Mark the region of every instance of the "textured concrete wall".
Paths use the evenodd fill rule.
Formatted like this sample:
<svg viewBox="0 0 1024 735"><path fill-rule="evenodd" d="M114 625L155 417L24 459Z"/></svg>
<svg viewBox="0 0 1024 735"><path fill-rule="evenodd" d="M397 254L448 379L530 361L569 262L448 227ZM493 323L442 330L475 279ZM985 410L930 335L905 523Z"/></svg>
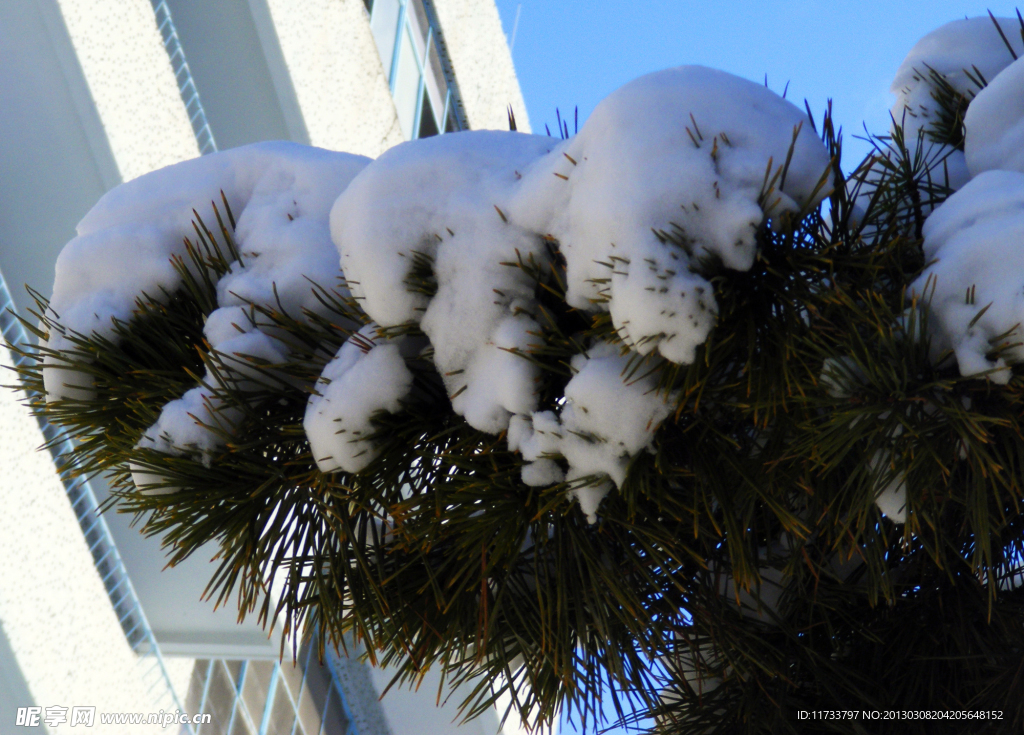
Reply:
<svg viewBox="0 0 1024 735"><path fill-rule="evenodd" d="M35 421L12 390L0 387L0 466L4 469L0 490L0 626L34 701L22 705L69 707L81 705L97 707L97 712L155 712L169 703L155 699L167 689L148 691L153 680L145 675L153 660L139 659L127 644L65 492L47 451L26 451L42 444L43 438ZM132 726L100 726L97 713L96 731L110 734L164 732L160 727ZM191 661L169 662L177 684L186 681ZM14 732L15 712L0 712L0 732ZM10 352L0 347L0 361L9 366ZM50 732L80 732L66 723Z"/></svg>
<svg viewBox="0 0 1024 735"><path fill-rule="evenodd" d="M371 32L365 7L361 0L266 0L281 49L312 145L374 157L403 140L394 106Z"/></svg>
<svg viewBox="0 0 1024 735"><path fill-rule="evenodd" d="M312 145L375 157L403 140L391 95L370 29L364 3L360 0L249 0L251 4L265 1ZM462 96L468 123L472 129L507 129L507 107L511 104L520 130L530 132L529 121L494 0L435 0L435 7Z"/></svg>
<svg viewBox="0 0 1024 735"><path fill-rule="evenodd" d="M170 64L157 28L153 8L148 0L59 0L60 10L117 163L122 180L129 180L149 171L197 156L199 152Z"/></svg>
<svg viewBox="0 0 1024 735"><path fill-rule="evenodd" d="M520 131L530 132L529 120L497 9L493 0L433 0L458 83L469 125L473 129L508 129L507 108L511 104Z"/></svg>

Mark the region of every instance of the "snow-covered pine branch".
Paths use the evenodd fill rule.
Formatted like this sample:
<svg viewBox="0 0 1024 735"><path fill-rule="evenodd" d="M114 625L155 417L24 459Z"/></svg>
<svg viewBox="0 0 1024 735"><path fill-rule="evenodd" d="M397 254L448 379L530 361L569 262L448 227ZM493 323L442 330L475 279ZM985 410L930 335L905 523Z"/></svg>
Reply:
<svg viewBox="0 0 1024 735"><path fill-rule="evenodd" d="M58 261L51 307L59 328L85 335L109 336L113 318L129 322L136 298L174 292L179 284L170 263L193 228L191 215L224 194L239 223L234 235L240 255L217 284L218 305L203 329L211 348L228 355L244 354L269 364L287 361L288 343L244 314L246 305L276 306L293 315L322 311L309 283L333 284L341 275L375 325L388 329L417 325L426 336L455 411L476 429L497 434L516 422L509 441L532 462L523 468L527 485L571 482L591 522L610 483L622 484L626 467L672 409L650 377L626 378L629 351L687 365L712 328L718 306L705 273L709 263L746 271L756 257L755 233L767 218L799 217L832 192L829 156L803 111L761 86L705 67L683 67L649 75L622 88L600 104L577 136L566 140L488 130L415 141L397 146L374 161L287 144L257 144L179 164L127 183L105 196L86 218ZM397 411L412 385L398 346L364 332L358 351L346 345L324 372L320 394L311 397L305 425L320 469L358 472L374 457L369 420L377 411ZM615 345L581 345L560 415L537 411L539 369L516 354L540 348L535 285L521 269L507 266L521 257L543 264L552 257L564 258L567 272L566 303L584 312L609 312L618 337ZM208 460L242 416L224 409L204 385L167 404L139 446L174 454L198 453ZM90 395L55 362L44 371L48 401ZM407 285L418 257L431 263L437 291L428 295ZM65 339L55 330L47 346L59 353ZM331 237L341 256L341 273L328 236L328 211ZM568 462L566 473L553 462L556 456Z"/></svg>
<svg viewBox="0 0 1024 735"><path fill-rule="evenodd" d="M179 164L113 189L86 217L58 261L52 300L41 304L43 346L20 348L40 361L22 369L34 406L78 440L67 466L78 473L109 472L123 508L148 515L147 531L163 532L174 562L215 540L224 562L210 587L222 604L236 594L243 613L279 605L290 625L335 643L351 630L410 681L435 664L453 681L513 681L523 716L550 721L561 706L594 714L602 682L672 732L799 732L796 710L1003 709L1014 732L1024 725L1020 580L1024 547L1024 397L1020 381L1024 316L1024 67L1021 19L955 20L920 40L896 73L893 127L844 178L841 141L827 114L820 124L764 87L703 67L680 67L640 78L607 97L576 136L563 140L499 131L460 132L399 145L374 161L290 144L259 144Z"/></svg>

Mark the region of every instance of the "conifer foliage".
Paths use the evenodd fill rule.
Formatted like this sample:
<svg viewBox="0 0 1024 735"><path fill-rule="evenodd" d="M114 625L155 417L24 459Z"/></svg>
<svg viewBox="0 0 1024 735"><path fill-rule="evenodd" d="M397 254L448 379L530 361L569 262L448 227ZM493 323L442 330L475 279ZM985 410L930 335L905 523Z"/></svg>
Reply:
<svg viewBox="0 0 1024 735"><path fill-rule="evenodd" d="M646 381L669 405L668 414L592 517L577 504L582 487L609 488L607 475L528 484L527 459L501 433L482 431L454 410L448 375L439 374L430 338L415 320L379 328L354 283L310 280L317 306L297 313L282 303L249 301L237 331L257 328L289 345L283 361L213 349L202 330L219 303L218 281L246 258L228 196L193 214L194 229L173 263L179 287L137 296L132 314L102 335L69 329L42 297L31 330L43 346L13 346L33 359L19 373L34 410L65 429L77 448L63 460L75 473L108 475L118 510L142 516L144 532L163 535L172 564L212 541L221 549L210 597L333 647L353 633L376 661L394 665L408 682L431 666L474 688L465 713L477 714L505 688L514 691L515 714L549 723L562 707L580 711L594 726L603 689L609 687L626 722L654 715L658 731L673 733L1018 733L1024 725L1024 381L1018 368L1019 324L989 336L981 354L992 368L972 371L935 300L947 277L932 274L926 222L962 184L953 180L965 147L964 110L989 82L975 69L968 88L947 71L922 64L916 82L931 83L934 124L911 136L905 117L850 174L844 174L841 139L826 113L816 127L829 159L817 193L795 208L773 211L790 163L770 160L757 199L766 216L755 231L755 257L747 270L724 266L721 257L694 257L695 269L712 286L718 314L691 361L674 362L627 339L608 308L571 306L568 253L555 235L500 263L532 292L533 342L505 350L537 370L536 412L564 410L579 356L612 346L623 359L622 381ZM411 384L397 411L375 411L365 442L373 457L360 471L321 470L303 426L310 395L325 389L319 376L346 343L367 354L388 341L401 341ZM170 452L140 443L166 404L202 382L210 412L196 421L218 438L212 451ZM428 300L439 291L439 256L413 251L405 289ZM57 367L93 390L47 399L44 373ZM969 288L962 299L979 330L1000 308ZM660 246L690 255L694 241L683 227L656 231ZM799 718L798 712L855 712L856 719ZM698 149L713 135L694 120L688 131ZM908 716L924 719L865 720L871 711ZM566 478L565 456L544 455Z"/></svg>

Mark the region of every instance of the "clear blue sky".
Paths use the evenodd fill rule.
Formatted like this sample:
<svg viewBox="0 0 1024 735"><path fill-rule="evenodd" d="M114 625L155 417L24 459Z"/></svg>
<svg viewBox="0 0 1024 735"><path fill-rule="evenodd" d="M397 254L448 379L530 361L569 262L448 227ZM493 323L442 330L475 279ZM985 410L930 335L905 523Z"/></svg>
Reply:
<svg viewBox="0 0 1024 735"><path fill-rule="evenodd" d="M719 2L675 0L586 0L496 0L507 36L511 36L517 8L521 10L512 54L534 131L543 133L545 122L555 131L555 107L570 115L578 104L581 125L597 103L614 89L645 73L683 64L703 64L761 82L767 73L769 87L780 93L789 81L787 98L801 106L806 97L817 120L831 97L835 118L847 133L846 170L853 162L849 155L867 152L867 147L850 140L849 133L861 134L864 121L873 132L886 132L892 97L888 91L893 74L916 40L949 20L985 15L988 8L997 16L1015 17L1013 2L950 2L946 0L861 0L857 1L775 0Z"/></svg>
<svg viewBox="0 0 1024 735"><path fill-rule="evenodd" d="M646 73L683 64L703 64L761 82L767 73L769 87L780 93L789 82L787 98L801 106L806 97L817 121L831 97L836 122L846 133L845 170L849 170L868 150L867 144L852 140L851 134L862 135L864 122L875 134L887 132L893 98L888 89L896 69L918 39L946 22L965 17L984 16L989 9L997 16L1015 17L1013 2L950 2L946 0L833 0L774 0L721 2L674 0L496 0L507 37L511 37L516 13L521 10L512 53L534 132L543 133L546 122L555 133L555 107L571 119L574 107L578 105L580 126L600 100L623 84ZM563 725L563 734L573 730Z"/></svg>

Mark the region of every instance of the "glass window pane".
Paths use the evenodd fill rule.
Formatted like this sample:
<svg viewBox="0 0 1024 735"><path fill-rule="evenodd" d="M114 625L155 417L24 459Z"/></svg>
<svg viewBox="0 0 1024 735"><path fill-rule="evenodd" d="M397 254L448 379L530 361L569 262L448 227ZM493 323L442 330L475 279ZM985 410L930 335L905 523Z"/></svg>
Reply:
<svg viewBox="0 0 1024 735"><path fill-rule="evenodd" d="M275 664L270 661L250 661L247 666L242 692L242 701L254 725L258 727L262 722L266 702Z"/></svg>
<svg viewBox="0 0 1024 735"><path fill-rule="evenodd" d="M413 130L416 116L420 82L420 73L419 66L415 58L415 52L408 32L403 32L401 36L401 45L396 76L394 84L394 99L403 136L407 141L413 137Z"/></svg>
<svg viewBox="0 0 1024 735"><path fill-rule="evenodd" d="M417 138L424 138L433 136L439 133L438 127L430 101L429 96L424 93L422 103L420 124Z"/></svg>
<svg viewBox="0 0 1024 735"><path fill-rule="evenodd" d="M323 735L345 735L348 723L337 689L332 686L330 692L330 697L327 709L324 715Z"/></svg>
<svg viewBox="0 0 1024 735"><path fill-rule="evenodd" d="M267 733L282 734L290 734L295 720L295 710L288 693L288 688L283 680L278 683L275 692L273 706L266 730Z"/></svg>
<svg viewBox="0 0 1024 735"><path fill-rule="evenodd" d="M224 663L230 675L231 679L234 684L236 691L238 690L238 686L241 680L241 675L243 664L246 662L239 660L232 660L226 661Z"/></svg>
<svg viewBox="0 0 1024 735"><path fill-rule="evenodd" d="M412 39L416 49L418 59L422 62L429 27L426 14L423 7L421 0L409 0L407 4L407 17Z"/></svg>
<svg viewBox="0 0 1024 735"><path fill-rule="evenodd" d="M400 4L400 0L374 0L371 21L371 28L381 59L386 79L390 79L390 73L397 32Z"/></svg>
<svg viewBox="0 0 1024 735"><path fill-rule="evenodd" d="M204 712L212 715L211 724L203 726L203 735L226 735L230 720L235 698L235 691L226 669L222 661L215 661L208 687L208 694Z"/></svg>
<svg viewBox="0 0 1024 735"><path fill-rule="evenodd" d="M300 653L299 661L294 664L289 661L283 661L280 665L280 670L282 677L279 686L287 686L294 702L298 702L303 688L304 672L301 662L303 654Z"/></svg>
<svg viewBox="0 0 1024 735"><path fill-rule="evenodd" d="M447 93L447 86L436 47L435 38L431 42L427 60L427 65L424 71L425 81L425 90L430 99L431 106L435 113L435 124L440 128L440 119L444 112L445 101Z"/></svg>
<svg viewBox="0 0 1024 735"><path fill-rule="evenodd" d="M185 710L189 713L197 713L202 711L202 697L205 687L206 676L209 666L209 660L201 659L195 662L191 676L188 690L185 701Z"/></svg>
<svg viewBox="0 0 1024 735"><path fill-rule="evenodd" d="M243 712L241 706L239 706L239 711L236 712L234 720L231 726L231 731L230 735L255 735L246 716Z"/></svg>

